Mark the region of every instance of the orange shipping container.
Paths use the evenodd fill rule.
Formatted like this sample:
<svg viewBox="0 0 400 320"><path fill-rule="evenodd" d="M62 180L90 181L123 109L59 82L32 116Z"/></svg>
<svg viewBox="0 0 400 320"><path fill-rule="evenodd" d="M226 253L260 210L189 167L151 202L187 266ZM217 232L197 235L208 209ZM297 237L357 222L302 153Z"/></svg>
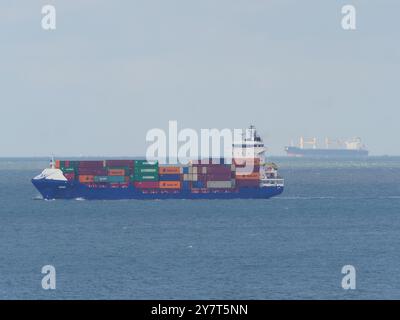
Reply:
<svg viewBox="0 0 400 320"><path fill-rule="evenodd" d="M239 180L259 180L260 178L260 174L258 171L257 173L245 174L236 174L236 179Z"/></svg>
<svg viewBox="0 0 400 320"><path fill-rule="evenodd" d="M180 174L181 172L181 168L179 167L166 166L164 167L160 166L159 169L159 174Z"/></svg>
<svg viewBox="0 0 400 320"><path fill-rule="evenodd" d="M79 182L84 183L89 183L94 182L94 176L92 175L80 175L79 178Z"/></svg>
<svg viewBox="0 0 400 320"><path fill-rule="evenodd" d="M159 188L166 189L180 189L181 185L180 181L160 181L159 184Z"/></svg>
<svg viewBox="0 0 400 320"><path fill-rule="evenodd" d="M55 167L56 169L60 169L60 160L56 160L55 163Z"/></svg>
<svg viewBox="0 0 400 320"><path fill-rule="evenodd" d="M125 170L123 169L109 169L108 171L108 175L111 176L124 176L125 174Z"/></svg>

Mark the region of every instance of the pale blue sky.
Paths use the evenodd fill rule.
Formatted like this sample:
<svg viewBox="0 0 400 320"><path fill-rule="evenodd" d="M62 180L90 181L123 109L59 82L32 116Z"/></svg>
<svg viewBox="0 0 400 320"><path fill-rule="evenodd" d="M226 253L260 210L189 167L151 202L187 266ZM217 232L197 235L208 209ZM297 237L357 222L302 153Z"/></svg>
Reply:
<svg viewBox="0 0 400 320"><path fill-rule="evenodd" d="M151 128L167 128L168 120L177 120L181 128L240 128L252 123L257 126L272 154L283 154L283 148L291 139L303 135L321 138L361 136L373 154L400 154L399 131L400 31L400 2L395 0L366 1L228 0L148 0L144 1L56 0L1 1L0 8L0 103L2 114L0 121L0 156L95 155L144 155L147 145L144 135ZM41 6L52 3L57 8L57 30L48 32L41 29ZM341 27L341 6L352 3L357 9L357 31L344 31Z"/></svg>

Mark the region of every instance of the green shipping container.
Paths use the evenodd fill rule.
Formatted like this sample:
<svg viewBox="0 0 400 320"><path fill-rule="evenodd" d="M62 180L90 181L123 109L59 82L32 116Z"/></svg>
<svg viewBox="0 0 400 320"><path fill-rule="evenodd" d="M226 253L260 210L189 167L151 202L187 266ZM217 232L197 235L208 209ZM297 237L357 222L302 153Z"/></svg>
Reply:
<svg viewBox="0 0 400 320"><path fill-rule="evenodd" d="M108 176L108 182L113 183L121 183L125 182L125 176Z"/></svg>
<svg viewBox="0 0 400 320"><path fill-rule="evenodd" d="M67 161L64 160L60 161L60 168L74 168L78 168L79 166L79 161ZM69 163L68 167L66 165L66 163Z"/></svg>
<svg viewBox="0 0 400 320"><path fill-rule="evenodd" d="M158 161L152 161L150 162L146 160L135 160L134 163L134 167L149 167L158 168Z"/></svg>
<svg viewBox="0 0 400 320"><path fill-rule="evenodd" d="M144 175L145 176L137 177L137 175L134 179L134 181L140 181L138 182L145 181L158 181L158 176L150 176L152 175L148 176Z"/></svg>
<svg viewBox="0 0 400 320"><path fill-rule="evenodd" d="M69 167L72 168L78 168L79 166L79 161L70 161L69 163Z"/></svg>
<svg viewBox="0 0 400 320"><path fill-rule="evenodd" d="M135 167L134 172L136 174L158 174L158 168L154 168L146 167L139 168Z"/></svg>
<svg viewBox="0 0 400 320"><path fill-rule="evenodd" d="M143 181L143 179L146 180L158 181L158 174L148 173L140 173L138 174L134 174L130 175L131 182L132 181Z"/></svg>
<svg viewBox="0 0 400 320"><path fill-rule="evenodd" d="M138 177L143 176L152 176L157 177L159 176L158 172L134 172L134 174L133 175Z"/></svg>
<svg viewBox="0 0 400 320"><path fill-rule="evenodd" d="M100 182L117 183L121 183L125 182L125 176L95 176L94 178L94 182Z"/></svg>
<svg viewBox="0 0 400 320"><path fill-rule="evenodd" d="M72 168L68 167L70 168L61 167L61 169L63 172L64 173L75 173L75 168Z"/></svg>

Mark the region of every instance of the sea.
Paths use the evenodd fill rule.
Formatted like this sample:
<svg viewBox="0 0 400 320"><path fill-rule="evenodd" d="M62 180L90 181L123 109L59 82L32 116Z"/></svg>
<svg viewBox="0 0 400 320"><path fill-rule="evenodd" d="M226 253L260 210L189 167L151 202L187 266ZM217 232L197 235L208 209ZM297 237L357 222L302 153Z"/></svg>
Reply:
<svg viewBox="0 0 400 320"><path fill-rule="evenodd" d="M400 157L370 157L366 159L330 160L313 160L278 157L272 159L280 168L280 173L285 179L285 190L279 197L262 200L123 200L118 201L42 200L29 180L48 165L49 158L0 158L0 299L400 299ZM55 289L45 290L41 283L45 275L41 269L49 264L55 271ZM348 276L346 266L352 266L351 279L352 287L346 286Z"/></svg>

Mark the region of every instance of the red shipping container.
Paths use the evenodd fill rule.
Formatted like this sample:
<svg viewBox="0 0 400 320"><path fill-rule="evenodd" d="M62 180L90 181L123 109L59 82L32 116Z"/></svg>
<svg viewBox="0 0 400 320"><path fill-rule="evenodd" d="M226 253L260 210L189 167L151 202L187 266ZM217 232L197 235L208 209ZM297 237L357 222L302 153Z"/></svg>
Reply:
<svg viewBox="0 0 400 320"><path fill-rule="evenodd" d="M65 178L69 181L75 180L75 173L64 173Z"/></svg>
<svg viewBox="0 0 400 320"><path fill-rule="evenodd" d="M105 162L107 167L126 167L133 168L134 166L134 160L106 160Z"/></svg>
<svg viewBox="0 0 400 320"><path fill-rule="evenodd" d="M86 168L79 168L78 170L80 175L88 175L103 176L107 176L108 173L106 169L87 168Z"/></svg>
<svg viewBox="0 0 400 320"><path fill-rule="evenodd" d="M228 173L222 174L207 174L206 180L207 179L209 181L226 181L231 180L232 176L232 173L229 171Z"/></svg>
<svg viewBox="0 0 400 320"><path fill-rule="evenodd" d="M236 180L236 187L242 188L243 187L259 187L260 185L260 184L259 180Z"/></svg>
<svg viewBox="0 0 400 320"><path fill-rule="evenodd" d="M207 174L230 174L231 172L231 167L229 166L230 167L223 165L220 165L216 166L208 166L207 169Z"/></svg>
<svg viewBox="0 0 400 320"><path fill-rule="evenodd" d="M133 183L136 188L153 188L158 189L159 187L159 182L157 181L137 181Z"/></svg>
<svg viewBox="0 0 400 320"><path fill-rule="evenodd" d="M79 161L79 168L103 168L104 166L104 162L102 161Z"/></svg>
<svg viewBox="0 0 400 320"><path fill-rule="evenodd" d="M227 181L232 179L233 177L234 179L234 174L231 173L233 172L228 171L230 172L219 174L198 174L197 177L197 181Z"/></svg>

